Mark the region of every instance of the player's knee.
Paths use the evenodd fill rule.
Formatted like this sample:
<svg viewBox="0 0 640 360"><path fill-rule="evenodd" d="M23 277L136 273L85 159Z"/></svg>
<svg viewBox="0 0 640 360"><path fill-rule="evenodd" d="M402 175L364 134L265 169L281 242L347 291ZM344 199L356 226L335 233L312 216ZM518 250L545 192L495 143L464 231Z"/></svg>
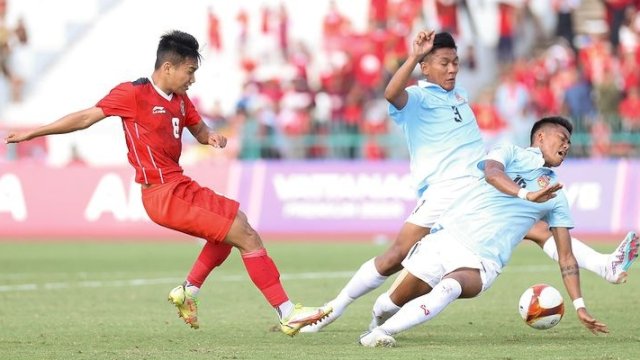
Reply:
<svg viewBox="0 0 640 360"><path fill-rule="evenodd" d="M477 269L464 268L455 271L446 276L445 279L450 279L456 281L460 286L461 292L459 296L461 298L472 298L478 295L482 290L483 285L479 270Z"/></svg>
<svg viewBox="0 0 640 360"><path fill-rule="evenodd" d="M227 237L227 241L234 246L244 251L254 251L263 248L263 244L259 235L251 226L248 222L245 214L239 211L232 225Z"/></svg>
<svg viewBox="0 0 640 360"><path fill-rule="evenodd" d="M543 248L545 242L552 236L552 234L547 223L539 221L529 230L525 237L525 238L534 242Z"/></svg>
<svg viewBox="0 0 640 360"><path fill-rule="evenodd" d="M402 269L402 262L406 255L402 250L396 247L391 247L384 253L376 258L375 264L377 269L380 274L385 276L389 276L393 274Z"/></svg>

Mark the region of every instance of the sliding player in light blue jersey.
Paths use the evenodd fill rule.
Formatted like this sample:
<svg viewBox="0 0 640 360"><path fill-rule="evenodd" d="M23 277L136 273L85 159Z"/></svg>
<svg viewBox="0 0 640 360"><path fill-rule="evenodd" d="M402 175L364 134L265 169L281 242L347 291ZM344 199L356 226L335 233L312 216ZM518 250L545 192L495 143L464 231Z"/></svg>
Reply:
<svg viewBox="0 0 640 360"><path fill-rule="evenodd" d="M390 347L396 344L393 335L432 319L457 298L472 298L487 290L507 264L514 248L536 222L543 220L549 224L559 253L559 263L563 281L576 309L579 320L594 334L608 332L606 325L599 322L588 313L581 295L578 263L572 252L569 230L573 225L567 200L551 167L561 166L570 146L571 123L563 117L549 117L540 120L534 124L531 135L531 147L526 149L511 145L504 145L493 150L477 166L484 171L484 176L446 210L434 225L431 233L414 245L402 264L408 272L389 297L392 307L377 303L379 325L359 338L361 345Z"/></svg>
<svg viewBox="0 0 640 360"><path fill-rule="evenodd" d="M317 332L339 318L352 302L382 285L387 278L402 269L401 262L415 243L429 233L432 226L445 209L483 175L475 166L486 152L475 117L469 105L469 99L465 90L457 86L455 80L460 66L455 42L450 34L421 31L414 40L412 52L407 60L392 77L385 91L385 98L390 102L389 115L403 129L410 156L410 168L415 187L420 190L420 197L415 208L405 221L396 238L385 252L363 264L337 296L327 303L333 308L332 314L316 324L302 328L301 332ZM612 283L620 283L626 280L627 273L621 268L623 263L620 259L626 258L635 259L631 256L639 244L630 233L612 254L600 254L576 239L572 239L573 250L580 267L590 270ZM555 243L547 223L539 222L527 233L526 238L535 242L553 259L558 259ZM418 64L425 80L405 88L414 69Z"/></svg>

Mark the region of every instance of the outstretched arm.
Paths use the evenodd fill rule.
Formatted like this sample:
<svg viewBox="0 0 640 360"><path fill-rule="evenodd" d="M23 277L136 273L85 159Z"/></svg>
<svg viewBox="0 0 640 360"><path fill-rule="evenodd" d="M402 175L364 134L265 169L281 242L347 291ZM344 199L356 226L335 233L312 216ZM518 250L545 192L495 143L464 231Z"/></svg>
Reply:
<svg viewBox="0 0 640 360"><path fill-rule="evenodd" d="M106 117L102 109L98 107L92 107L87 109L69 114L51 123L32 130L11 133L4 139L6 143L16 143L33 139L37 137L56 134L61 134L68 133L87 128Z"/></svg>
<svg viewBox="0 0 640 360"><path fill-rule="evenodd" d="M572 300L577 312L578 317L585 327L595 334L600 333L608 333L608 329L606 325L597 321L587 311L581 294L579 274L579 267L571 249L571 240L569 232L567 228L557 228L555 227L551 229L553 234L558 252L558 259L563 281L568 293Z"/></svg>
<svg viewBox="0 0 640 360"><path fill-rule="evenodd" d="M217 134L208 127L205 122L201 120L198 124L187 127L188 129L198 142L204 145L210 145L216 148L223 148L226 146L227 140L225 136Z"/></svg>
<svg viewBox="0 0 640 360"><path fill-rule="evenodd" d="M435 30L429 31L420 31L416 36L413 43L413 50L407 59L393 75L385 89L384 95L385 99L395 106L398 110L404 108L408 100L408 95L405 88L415 67L433 47L433 43L435 36Z"/></svg>
<svg viewBox="0 0 640 360"><path fill-rule="evenodd" d="M519 192L523 189L510 178L507 175L503 164L494 160L485 160L484 167L485 178L487 182L503 193L513 196L519 196ZM562 184L557 183L548 185L544 188L537 191L529 192L525 192L524 197L528 200L534 202L544 202L556 196L555 192L562 188Z"/></svg>

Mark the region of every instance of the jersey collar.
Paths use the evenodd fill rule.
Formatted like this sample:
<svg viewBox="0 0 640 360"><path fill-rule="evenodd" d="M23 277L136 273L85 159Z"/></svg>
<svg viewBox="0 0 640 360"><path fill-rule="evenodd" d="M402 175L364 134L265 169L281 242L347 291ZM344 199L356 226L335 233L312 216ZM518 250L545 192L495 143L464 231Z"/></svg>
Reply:
<svg viewBox="0 0 640 360"><path fill-rule="evenodd" d="M169 94L167 94L158 87L157 87L152 78L153 77L149 77L150 82L157 93L168 101L171 101L173 96L173 93Z"/></svg>
<svg viewBox="0 0 640 360"><path fill-rule="evenodd" d="M440 86L436 84L428 82L429 81L423 80L419 80L418 82L418 86L422 88L433 88L434 90L438 90L442 92L443 93L448 93L448 91L444 89Z"/></svg>
<svg viewBox="0 0 640 360"><path fill-rule="evenodd" d="M539 158L540 163L539 166L541 168L547 169L551 171L551 168L544 166L544 159L542 155L542 153L539 147L529 147L525 150L531 152L537 155Z"/></svg>

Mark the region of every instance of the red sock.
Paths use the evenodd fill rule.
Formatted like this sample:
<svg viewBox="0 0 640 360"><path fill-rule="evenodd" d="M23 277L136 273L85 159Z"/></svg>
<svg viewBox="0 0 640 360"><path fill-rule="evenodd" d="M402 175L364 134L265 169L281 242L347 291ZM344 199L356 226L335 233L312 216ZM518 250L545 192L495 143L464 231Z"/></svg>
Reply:
<svg viewBox="0 0 640 360"><path fill-rule="evenodd" d="M187 281L191 284L200 288L212 270L224 262L231 252L232 246L224 243L219 243L207 242L204 246L187 277Z"/></svg>
<svg viewBox="0 0 640 360"><path fill-rule="evenodd" d="M276 307L289 299L285 292L279 279L280 275L275 264L267 254L267 250L263 248L259 250L242 254L242 258L248 273L250 277L256 286L263 294L272 307Z"/></svg>

